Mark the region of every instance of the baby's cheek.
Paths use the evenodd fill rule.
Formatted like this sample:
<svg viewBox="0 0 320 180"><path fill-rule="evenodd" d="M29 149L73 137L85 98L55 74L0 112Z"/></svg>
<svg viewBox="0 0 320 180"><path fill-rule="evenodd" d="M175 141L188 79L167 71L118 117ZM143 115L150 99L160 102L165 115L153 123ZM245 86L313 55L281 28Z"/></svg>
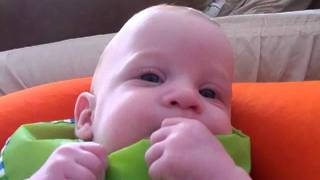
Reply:
<svg viewBox="0 0 320 180"><path fill-rule="evenodd" d="M158 122L157 114L156 112L157 106L152 96L148 96L148 94L139 93L135 93L126 100L121 103L114 114L120 122L122 121L124 129L133 136L137 139L147 137L158 127L161 122Z"/></svg>
<svg viewBox="0 0 320 180"><path fill-rule="evenodd" d="M204 123L210 131L214 134L229 134L232 132L232 128L230 116L229 112L226 110L224 110L217 108L212 110L208 113L207 117L204 118Z"/></svg>

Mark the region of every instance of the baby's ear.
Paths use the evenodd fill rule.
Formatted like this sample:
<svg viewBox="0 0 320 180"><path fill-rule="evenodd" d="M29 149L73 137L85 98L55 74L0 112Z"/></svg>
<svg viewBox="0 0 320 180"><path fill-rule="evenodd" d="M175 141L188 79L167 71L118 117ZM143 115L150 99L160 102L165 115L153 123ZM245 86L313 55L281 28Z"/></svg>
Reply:
<svg viewBox="0 0 320 180"><path fill-rule="evenodd" d="M88 92L83 92L78 96L74 111L75 123L75 133L77 137L83 140L92 140L93 136L92 126L93 118L92 120L92 115L95 104L95 96L92 94Z"/></svg>

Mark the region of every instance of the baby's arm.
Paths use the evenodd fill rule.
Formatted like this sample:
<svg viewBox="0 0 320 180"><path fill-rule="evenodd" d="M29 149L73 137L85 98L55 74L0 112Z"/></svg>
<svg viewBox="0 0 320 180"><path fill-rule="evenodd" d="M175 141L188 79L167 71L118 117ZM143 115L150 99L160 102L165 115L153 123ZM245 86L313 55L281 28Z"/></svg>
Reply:
<svg viewBox="0 0 320 180"><path fill-rule="evenodd" d="M42 167L29 178L31 180L47 180L66 179L89 180L100 180L104 179L104 175L106 167L106 152L105 148L101 145L96 143L90 142L82 142L80 143L72 143L61 146L54 151Z"/></svg>
<svg viewBox="0 0 320 180"><path fill-rule="evenodd" d="M199 180L247 180L251 179L247 173L241 168L236 165L220 143L203 124L196 120L181 118L171 118L163 121L162 127L151 135L151 142L152 144L145 156L146 161L149 167L149 174L153 180L158 180L162 179L167 180L180 180L184 179Z"/></svg>

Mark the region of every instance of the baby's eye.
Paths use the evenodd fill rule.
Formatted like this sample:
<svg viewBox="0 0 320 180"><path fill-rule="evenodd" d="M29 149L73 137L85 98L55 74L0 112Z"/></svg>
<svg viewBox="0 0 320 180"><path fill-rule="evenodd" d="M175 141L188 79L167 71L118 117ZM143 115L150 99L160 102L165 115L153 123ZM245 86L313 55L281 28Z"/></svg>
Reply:
<svg viewBox="0 0 320 180"><path fill-rule="evenodd" d="M214 99L216 96L216 95L215 91L214 91L210 89L204 88L206 89L203 89L199 90L199 93L204 97L210 98Z"/></svg>
<svg viewBox="0 0 320 180"><path fill-rule="evenodd" d="M140 76L141 81L142 80L156 83L160 83L161 81L160 77L157 75L153 73L147 73Z"/></svg>

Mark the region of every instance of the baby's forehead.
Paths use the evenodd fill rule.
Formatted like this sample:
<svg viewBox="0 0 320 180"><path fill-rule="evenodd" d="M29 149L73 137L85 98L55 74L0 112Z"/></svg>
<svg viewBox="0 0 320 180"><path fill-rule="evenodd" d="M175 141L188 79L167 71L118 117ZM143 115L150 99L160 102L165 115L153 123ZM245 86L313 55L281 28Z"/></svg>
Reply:
<svg viewBox="0 0 320 180"><path fill-rule="evenodd" d="M133 22L132 25L137 27L142 24L140 23L135 23L139 21L141 21L144 26L149 23L153 25L157 24L162 23L170 25L170 23L177 24L181 24L181 22L189 22L188 26L192 27L193 26L201 26L202 24L198 22L206 22L212 26L219 26L219 24L217 23L208 16L202 12L194 9L193 8L177 6L160 5L158 6L154 6L146 9L138 13L130 19L128 24L130 24L130 21ZM173 28L176 26L169 26L166 28ZM200 27L203 28L205 27Z"/></svg>
<svg viewBox="0 0 320 180"><path fill-rule="evenodd" d="M169 34L175 31L177 35L181 35L185 40L192 44L198 41L195 37L199 36L203 37L202 41L215 41L217 40L212 38L216 33L218 37L223 40L221 46L226 43L224 38L220 38L224 35L217 25L206 16L200 12L187 7L163 6L157 6L146 9L140 12L130 19L116 35L106 48L101 57L94 78L100 76L98 72L101 71L110 73L114 70L121 67L119 65L123 64L126 59L122 57L127 55L130 50L137 47L140 42L146 42L139 49L144 49L153 44L158 44L161 42L171 44L168 42L163 40L165 35L169 33ZM140 58L135 58L129 57L133 60L132 64L139 63L143 63L137 60ZM183 21L186 28L185 30L179 25ZM186 34L188 27L192 30L190 34ZM202 36L203 32L211 35L207 37ZM175 38L168 38L167 41L175 41ZM191 23L190 19L192 19L195 23ZM222 65L228 62L220 62ZM199 24L204 25L204 26L199 27ZM92 84L97 84L94 80ZM200 27L199 31L196 29ZM146 56L149 54L142 54ZM197 25L197 28L193 27ZM214 43L213 46L217 46Z"/></svg>
<svg viewBox="0 0 320 180"><path fill-rule="evenodd" d="M209 56L196 57L192 58L188 58L189 55L186 52L186 56L180 54L185 54L183 53L175 51L169 54L159 49L154 50L150 49L145 49L145 50L136 52L131 54L119 61L117 61L117 65L113 64L113 68L118 70L111 72L107 67L111 67L111 64L106 64L102 70L106 72L114 78L121 75L121 73L132 73L152 72L157 74L159 73L165 76L170 75L177 73L181 73L180 75L196 76L200 79L210 79L210 80L218 78L219 79L228 80L232 79L232 67L228 61L230 61L229 57L224 57L220 58L213 55Z"/></svg>

